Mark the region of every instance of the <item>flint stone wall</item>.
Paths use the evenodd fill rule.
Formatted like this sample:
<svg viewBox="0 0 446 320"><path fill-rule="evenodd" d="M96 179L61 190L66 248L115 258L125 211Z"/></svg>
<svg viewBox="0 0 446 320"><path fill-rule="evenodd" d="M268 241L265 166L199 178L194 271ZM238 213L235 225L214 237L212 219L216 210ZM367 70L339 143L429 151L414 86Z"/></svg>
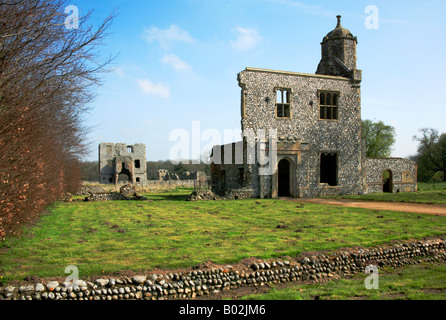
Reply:
<svg viewBox="0 0 446 320"><path fill-rule="evenodd" d="M347 194L363 194L365 190L365 151L361 135L361 111L359 82L348 78L322 75L314 75L291 72L247 68L238 75L239 84L242 89L242 132L250 131L257 136L261 130L265 130L265 138L268 138L268 129L276 129L279 143L277 153L278 161L285 157L292 162L291 175L292 184L291 197L305 197ZM244 141L244 171L250 173L250 177L243 186L257 191L254 197L277 197L277 177L259 174L259 165L246 166L246 141ZM337 171L336 186L328 187L320 182L320 161L322 153L337 153ZM339 92L338 109L338 120L320 120L319 91ZM276 118L276 91L280 87L291 91L290 105L291 111L291 118ZM233 182L237 180L237 168L241 165L231 164L223 162L214 166L214 181L219 181L218 172L225 170L227 182L225 187L228 191L235 187ZM259 159L257 154L256 164Z"/></svg>
<svg viewBox="0 0 446 320"><path fill-rule="evenodd" d="M364 193L364 176L363 165L365 157L361 139L361 118L360 87L358 83L348 78L320 75L313 75L298 73L246 68L247 69L239 74L239 84L242 88L245 108L242 112L242 132L249 129L256 132L260 129L276 129L279 142L299 143L300 149L294 152L297 156L292 170L296 197L301 195L312 196L318 196L351 193ZM328 188L320 184L320 160L321 152L336 152L338 156L338 169L337 186ZM320 120L319 91L328 91L339 92L338 113L338 120ZM276 88L286 88L291 90L291 119L276 118ZM279 144L278 157L294 154L288 150L282 150ZM264 184L267 190L273 190L275 186L269 186L270 181L264 178Z"/></svg>
<svg viewBox="0 0 446 320"><path fill-rule="evenodd" d="M417 166L416 162L407 159L397 158L367 158L366 165L367 193L378 193L383 192L383 172L390 169L392 176L391 192L417 192Z"/></svg>
<svg viewBox="0 0 446 320"><path fill-rule="evenodd" d="M190 272L178 273L138 275L131 277L97 279L89 281L79 280L74 283L67 283L55 281L46 281L17 286L7 285L0 288L0 300L159 300L192 299L242 287L291 282L303 283L301 282L319 283L364 272L367 265L397 267L419 264L423 262L446 262L446 238L434 238L429 240L405 242L388 246L382 246L371 248L355 248L339 250L330 254L320 253L314 254L304 253L294 259L286 260L275 259L265 260L260 260L238 270L229 265L216 268L196 269Z"/></svg>
<svg viewBox="0 0 446 320"><path fill-rule="evenodd" d="M145 197L137 194L133 196L126 196L120 193L107 193L103 194L94 194L87 197L82 200L77 200L80 201L88 201L92 202L103 201L113 201L142 200L149 201L151 202L153 200L149 200Z"/></svg>
<svg viewBox="0 0 446 320"><path fill-rule="evenodd" d="M165 181L153 180L148 180L145 185L145 186L149 187L153 186L154 187L175 187L180 186L189 187L193 187L195 181L193 180L169 180Z"/></svg>
<svg viewBox="0 0 446 320"><path fill-rule="evenodd" d="M228 200L243 199L247 199L252 198L252 193L253 195L254 190L250 189L234 189L223 195L218 195L210 190L201 190L193 191L186 200L190 201L211 200Z"/></svg>

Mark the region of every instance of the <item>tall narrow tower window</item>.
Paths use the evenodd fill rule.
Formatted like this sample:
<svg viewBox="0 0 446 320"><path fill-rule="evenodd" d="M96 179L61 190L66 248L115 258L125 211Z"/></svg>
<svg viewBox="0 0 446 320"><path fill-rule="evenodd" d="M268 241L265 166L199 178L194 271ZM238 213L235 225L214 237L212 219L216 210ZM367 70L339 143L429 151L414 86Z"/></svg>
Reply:
<svg viewBox="0 0 446 320"><path fill-rule="evenodd" d="M279 118L291 118L290 97L290 90L288 89L276 89L276 117Z"/></svg>

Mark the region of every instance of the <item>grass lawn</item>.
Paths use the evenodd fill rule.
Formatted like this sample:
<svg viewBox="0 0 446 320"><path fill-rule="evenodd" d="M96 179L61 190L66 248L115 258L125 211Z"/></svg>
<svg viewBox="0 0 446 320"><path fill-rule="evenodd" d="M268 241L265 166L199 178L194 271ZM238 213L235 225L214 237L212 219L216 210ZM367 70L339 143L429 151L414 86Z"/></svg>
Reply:
<svg viewBox="0 0 446 320"><path fill-rule="evenodd" d="M336 196L332 198L338 198L359 200L363 200L391 202L425 203L426 204L446 204L446 182L438 182L434 184L432 183L418 183L418 191L416 192L383 193L379 193L363 195L350 195Z"/></svg>
<svg viewBox="0 0 446 320"><path fill-rule="evenodd" d="M403 269L386 269L380 270L378 284L378 289L366 289L365 285L365 281L368 275L363 274L359 274L350 279L343 279L331 281L323 284L317 284L293 286L280 290L273 288L269 293L258 295L251 295L240 298L243 300L314 300L317 295L320 300L354 300L358 299L375 300L446 300L446 264L426 264L414 266L409 266Z"/></svg>
<svg viewBox="0 0 446 320"><path fill-rule="evenodd" d="M190 266L210 260L216 263L235 263L246 257L264 258L297 255L304 251L334 250L340 247L357 246L374 246L392 241L446 234L446 217L384 211L305 204L276 199L249 199L243 200L190 202L184 200L191 190L182 189L174 191L144 194L154 202L133 201L57 203L48 210L34 227L30 229L19 239L10 240L0 248L0 275L5 281L22 279L27 276L52 277L64 277L65 266L76 265L79 270L79 277L84 277L128 270L143 272L159 268L169 269ZM285 228L277 228L278 224Z"/></svg>

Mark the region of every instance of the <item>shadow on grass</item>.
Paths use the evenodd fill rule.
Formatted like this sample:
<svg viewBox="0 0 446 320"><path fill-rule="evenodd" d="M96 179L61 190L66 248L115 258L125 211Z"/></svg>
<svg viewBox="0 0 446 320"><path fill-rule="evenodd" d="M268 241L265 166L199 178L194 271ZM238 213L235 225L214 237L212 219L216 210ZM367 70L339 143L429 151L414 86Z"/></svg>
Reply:
<svg viewBox="0 0 446 320"><path fill-rule="evenodd" d="M188 198L189 194L184 193L180 194L172 194L166 193L164 194L145 194L145 195L149 200L158 201L184 201Z"/></svg>

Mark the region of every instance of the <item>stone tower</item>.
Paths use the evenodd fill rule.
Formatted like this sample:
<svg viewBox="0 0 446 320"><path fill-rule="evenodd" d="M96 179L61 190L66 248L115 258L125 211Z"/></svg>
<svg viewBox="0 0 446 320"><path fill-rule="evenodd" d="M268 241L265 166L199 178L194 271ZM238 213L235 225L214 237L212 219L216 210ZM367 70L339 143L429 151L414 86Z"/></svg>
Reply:
<svg viewBox="0 0 446 320"><path fill-rule="evenodd" d="M356 53L357 37L354 37L350 31L342 27L341 22L341 16L337 15L337 24L336 28L327 34L324 38L321 44L322 50L322 57L317 69L316 74L347 77L357 81L361 81L361 71L356 68Z"/></svg>
<svg viewBox="0 0 446 320"><path fill-rule="evenodd" d="M138 185L143 185L147 182L146 165L146 149L144 144L138 144L130 145L119 143L101 143L99 146L99 161L100 183L107 184L130 183Z"/></svg>

